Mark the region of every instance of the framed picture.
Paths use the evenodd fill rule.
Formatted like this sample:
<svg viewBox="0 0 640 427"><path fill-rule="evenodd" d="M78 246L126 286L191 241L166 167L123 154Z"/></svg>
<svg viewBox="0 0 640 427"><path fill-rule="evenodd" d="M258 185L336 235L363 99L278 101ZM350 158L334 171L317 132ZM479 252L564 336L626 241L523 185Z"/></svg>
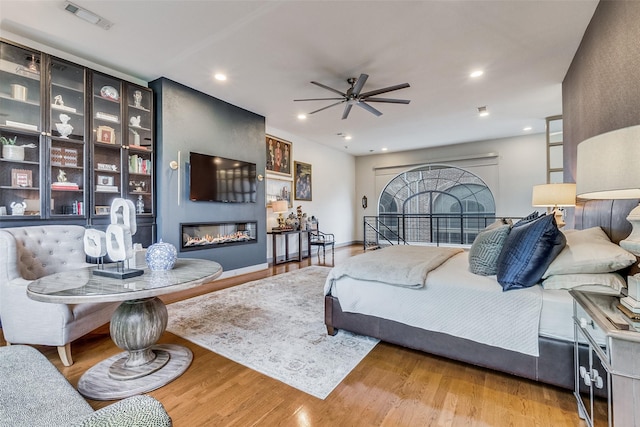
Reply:
<svg viewBox="0 0 640 427"><path fill-rule="evenodd" d="M312 201L312 181L311 164L304 163L295 161L294 164L294 190L295 200Z"/></svg>
<svg viewBox="0 0 640 427"><path fill-rule="evenodd" d="M291 195L292 191L292 182L288 180L281 180L277 179L267 178L266 181L266 197L267 207L271 207L272 202L278 200L287 200L289 208L293 207Z"/></svg>
<svg viewBox="0 0 640 427"><path fill-rule="evenodd" d="M270 135L266 135L266 169L267 173L291 178L292 174L292 169L291 165L292 161L292 143Z"/></svg>
<svg viewBox="0 0 640 427"><path fill-rule="evenodd" d="M110 206L95 206L95 213L98 215L108 215L110 212Z"/></svg>
<svg viewBox="0 0 640 427"><path fill-rule="evenodd" d="M106 143L111 144L115 144L115 130L108 126L98 126L97 133L96 137L98 142Z"/></svg>
<svg viewBox="0 0 640 427"><path fill-rule="evenodd" d="M12 187L33 187L32 174L32 170L14 169L11 170L12 183Z"/></svg>
<svg viewBox="0 0 640 427"><path fill-rule="evenodd" d="M102 185L113 186L114 184L114 177L112 176L98 175L97 178L97 183L98 185Z"/></svg>

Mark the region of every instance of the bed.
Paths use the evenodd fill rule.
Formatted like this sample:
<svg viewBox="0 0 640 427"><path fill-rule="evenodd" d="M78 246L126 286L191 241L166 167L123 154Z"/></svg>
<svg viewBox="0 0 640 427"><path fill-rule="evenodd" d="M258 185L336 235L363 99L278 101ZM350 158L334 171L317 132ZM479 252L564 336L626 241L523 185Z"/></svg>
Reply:
<svg viewBox="0 0 640 427"><path fill-rule="evenodd" d="M340 329L377 338L383 341L569 389L574 389L572 299L566 290L583 282L586 276L593 285L590 290L615 294L624 286L624 276L637 259L616 245L632 231L625 217L638 204L637 200L588 201L575 208L575 230L562 231L544 252L554 252L544 267L544 279L536 280L546 285L509 286L498 282L498 277L504 279L505 275L481 275L470 272L469 254L473 249L462 251L448 248L434 256L436 260L411 267L411 257L432 256L433 248L413 248L393 247L367 252L352 258L358 260L334 267L330 273L325 286L325 323L329 334L333 335ZM583 276L586 264L600 263L599 272ZM393 270L396 263L409 265L409 269L393 271L384 279L380 270ZM522 228L517 225L509 228L509 234ZM593 235L601 246L591 246ZM596 260L583 259L592 255ZM407 281L399 280L404 273ZM421 274L426 278L420 285ZM512 237L521 241L524 236Z"/></svg>

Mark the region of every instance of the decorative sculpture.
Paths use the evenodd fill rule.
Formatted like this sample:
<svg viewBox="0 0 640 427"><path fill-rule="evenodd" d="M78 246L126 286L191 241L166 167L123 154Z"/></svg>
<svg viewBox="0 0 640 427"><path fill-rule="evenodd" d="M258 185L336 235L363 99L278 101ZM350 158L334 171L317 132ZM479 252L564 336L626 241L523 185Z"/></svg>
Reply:
<svg viewBox="0 0 640 427"><path fill-rule="evenodd" d="M73 126L72 126L67 122L71 119L68 115L64 114L60 114L59 117L62 123L56 123L56 128L59 133L60 133L60 137L63 138L67 139L69 135L73 132Z"/></svg>
<svg viewBox="0 0 640 427"><path fill-rule="evenodd" d="M88 229L85 233L85 253L90 256L95 257L93 254L99 254L97 258L102 258L106 254L110 259L116 263L115 269L105 269L103 265L99 260L99 267L92 272L96 275L104 276L122 279L138 276L143 274L143 270L139 269L124 268L124 261L130 259L133 255L133 249L132 236L136 233L137 229L134 204L129 200L121 198L116 198L112 203L110 211L111 224L107 228L106 232L103 237L100 231Z"/></svg>

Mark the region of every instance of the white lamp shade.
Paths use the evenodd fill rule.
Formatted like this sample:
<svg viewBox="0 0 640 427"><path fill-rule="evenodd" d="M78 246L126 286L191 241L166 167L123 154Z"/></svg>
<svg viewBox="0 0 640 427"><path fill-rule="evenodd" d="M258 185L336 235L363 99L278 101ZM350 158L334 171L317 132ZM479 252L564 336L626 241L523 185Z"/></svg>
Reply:
<svg viewBox="0 0 640 427"><path fill-rule="evenodd" d="M640 198L640 125L616 130L592 137L580 143L577 149L577 168L576 172L577 196L586 199L627 199Z"/></svg>
<svg viewBox="0 0 640 427"><path fill-rule="evenodd" d="M288 210L288 202L285 200L280 200L272 202L271 206L274 213L278 213L287 212Z"/></svg>
<svg viewBox="0 0 640 427"><path fill-rule="evenodd" d="M532 200L532 206L537 207L562 207L575 206L576 194L576 184L572 183L557 183L553 184L548 184L536 185L533 187Z"/></svg>

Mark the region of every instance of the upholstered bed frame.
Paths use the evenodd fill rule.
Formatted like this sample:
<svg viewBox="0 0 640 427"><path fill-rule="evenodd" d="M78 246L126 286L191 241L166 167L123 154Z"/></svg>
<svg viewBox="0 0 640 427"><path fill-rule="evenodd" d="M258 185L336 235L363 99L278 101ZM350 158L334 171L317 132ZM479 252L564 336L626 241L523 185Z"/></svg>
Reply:
<svg viewBox="0 0 640 427"><path fill-rule="evenodd" d="M569 389L574 389L573 343L544 337L539 338L539 357L532 356L483 344L441 333L429 331L373 316L343 312L338 299L332 296L325 296L325 323L329 334L334 335L340 329L377 338L383 341L495 370ZM603 201L586 201L575 208L575 228L582 229L599 226L604 230L613 242L617 243L630 234L631 226L626 218L631 209L638 205L638 200L607 200Z"/></svg>

